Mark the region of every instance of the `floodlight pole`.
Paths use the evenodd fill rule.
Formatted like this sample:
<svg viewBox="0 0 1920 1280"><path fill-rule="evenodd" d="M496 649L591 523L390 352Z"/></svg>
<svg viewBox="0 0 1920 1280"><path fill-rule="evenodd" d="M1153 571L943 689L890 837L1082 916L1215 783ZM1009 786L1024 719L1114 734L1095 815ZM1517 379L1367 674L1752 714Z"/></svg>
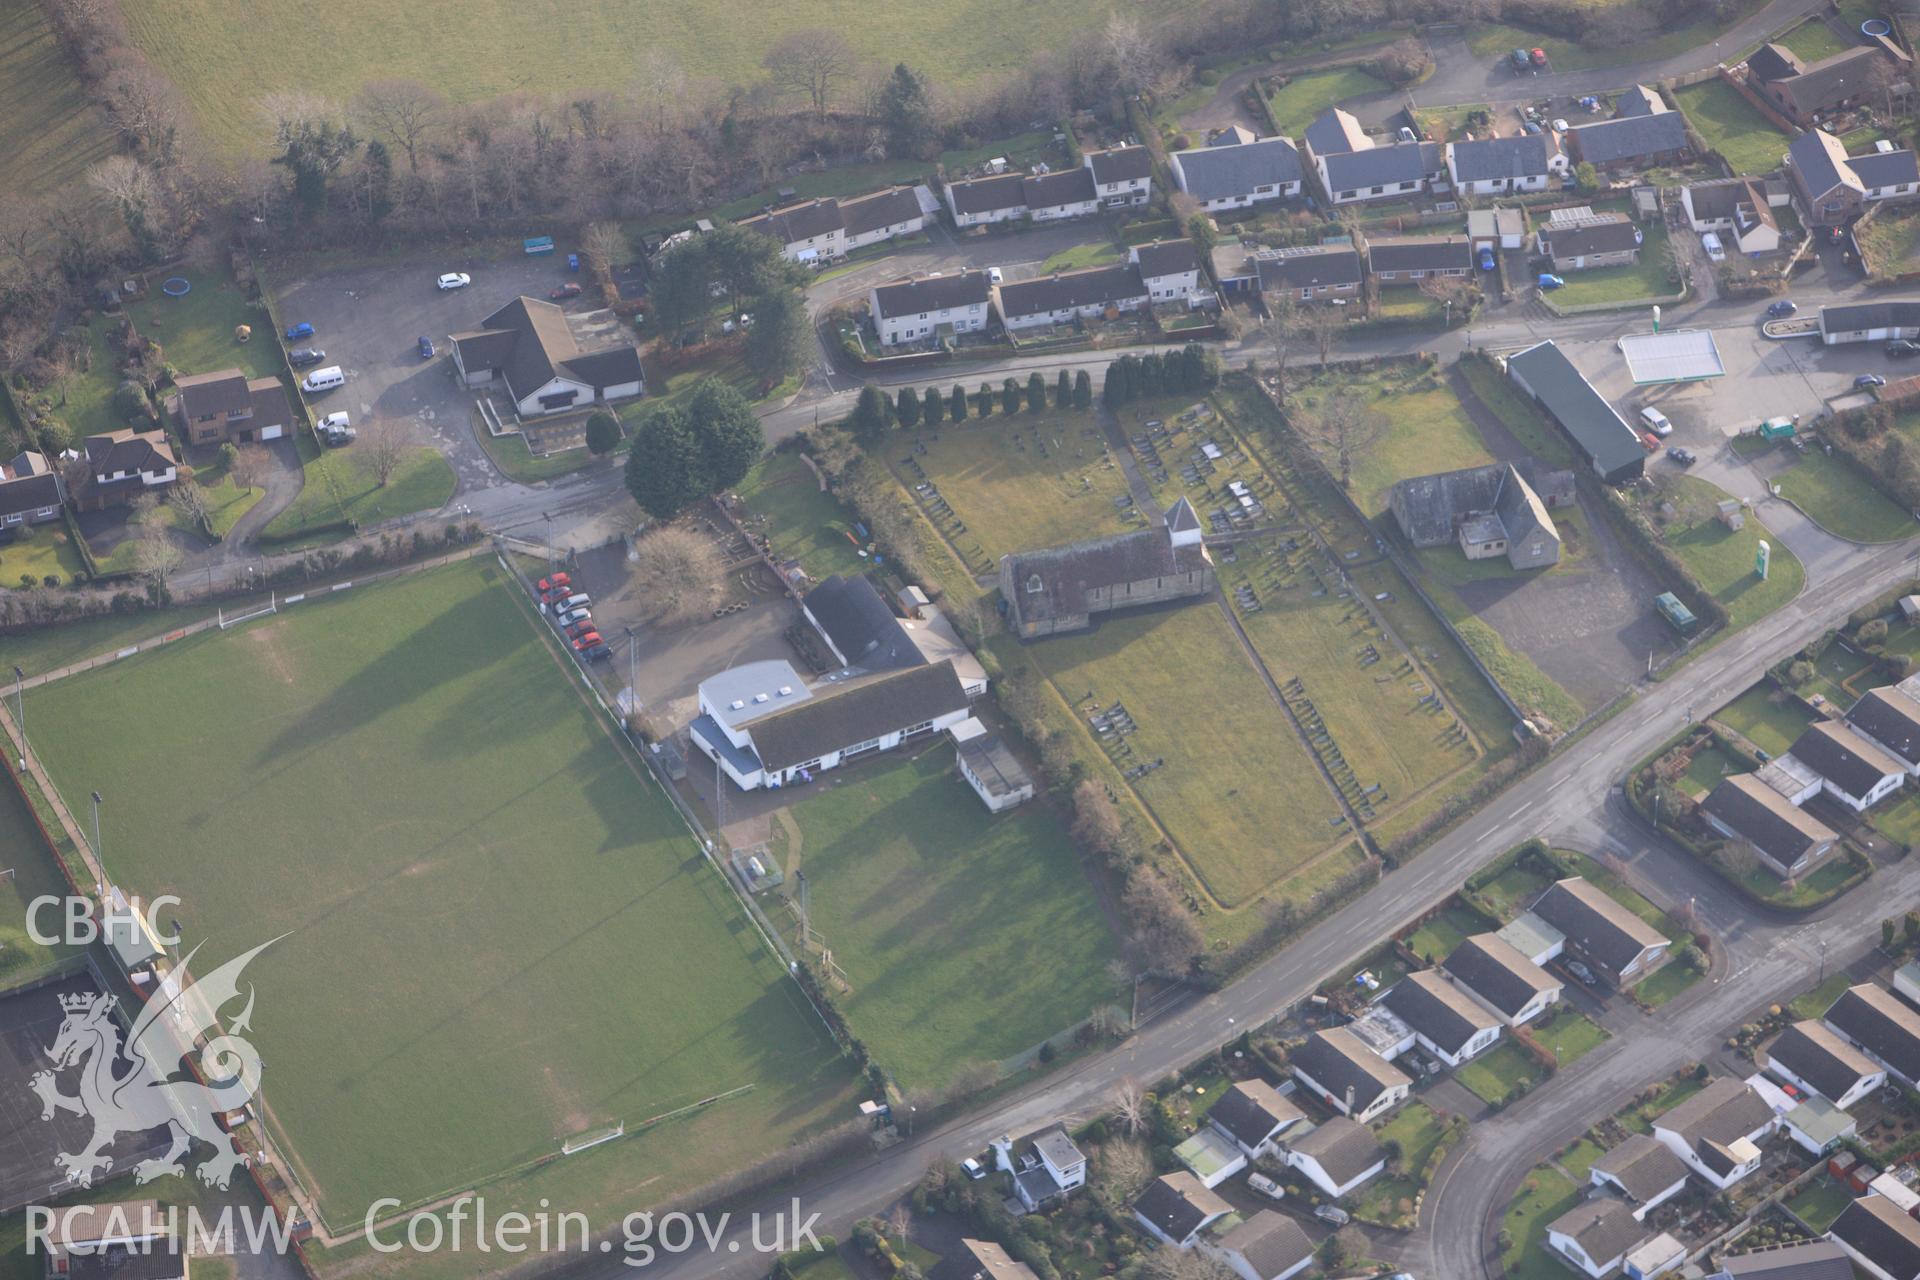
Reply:
<svg viewBox="0 0 1920 1280"><path fill-rule="evenodd" d="M629 642L629 715L637 714L639 706L637 690L637 641L635 629L630 623L625 629Z"/></svg>
<svg viewBox="0 0 1920 1280"><path fill-rule="evenodd" d="M26 766L27 743L24 714L23 688L24 672L18 664L13 669L16 681L16 717L20 739L19 768L24 773Z"/></svg>
<svg viewBox="0 0 1920 1280"><path fill-rule="evenodd" d="M104 873L104 861L101 847L100 830L100 807L103 799L98 791L94 789L91 793L92 811L93 840L95 859L100 862L103 875Z"/></svg>

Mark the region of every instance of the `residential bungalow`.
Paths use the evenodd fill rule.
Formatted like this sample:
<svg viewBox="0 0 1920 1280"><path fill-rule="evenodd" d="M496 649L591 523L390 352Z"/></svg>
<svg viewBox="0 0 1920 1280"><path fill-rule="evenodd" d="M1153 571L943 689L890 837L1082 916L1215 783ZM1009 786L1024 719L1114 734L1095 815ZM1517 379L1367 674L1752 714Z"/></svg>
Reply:
<svg viewBox="0 0 1920 1280"><path fill-rule="evenodd" d="M1291 1054L1288 1065L1294 1077L1330 1107L1355 1120L1365 1123L1388 1111L1408 1096L1412 1083L1409 1077L1359 1040L1351 1031L1341 1027L1317 1031Z"/></svg>
<svg viewBox="0 0 1920 1280"><path fill-rule="evenodd" d="M175 381L176 393L169 405L189 445L269 441L285 437L295 419L285 386L278 377L249 378L237 367L210 373L179 376Z"/></svg>
<svg viewBox="0 0 1920 1280"><path fill-rule="evenodd" d="M1846 1254L1840 1246L1826 1238L1721 1258L1720 1269L1709 1275L1708 1280L1853 1280L1853 1273Z"/></svg>
<svg viewBox="0 0 1920 1280"><path fill-rule="evenodd" d="M812 263L840 257L854 250L916 233L924 229L926 215L938 206L926 187L898 186L849 200L827 197L790 204L740 221L737 225L769 236L782 244L783 257L792 262Z"/></svg>
<svg viewBox="0 0 1920 1280"><path fill-rule="evenodd" d="M1138 267L1130 262L1096 266L994 286L992 303L1004 327L1013 332L1148 307L1150 299Z"/></svg>
<svg viewBox="0 0 1920 1280"><path fill-rule="evenodd" d="M1250 1159L1258 1159L1271 1153L1282 1135L1306 1120L1304 1111L1262 1079L1236 1082L1209 1108L1208 1122Z"/></svg>
<svg viewBox="0 0 1920 1280"><path fill-rule="evenodd" d="M1003 812L1031 799L1035 793L1034 781L1011 751L997 735L986 732L976 719L969 718L949 731L956 739L956 763L961 774L991 812Z"/></svg>
<svg viewBox="0 0 1920 1280"><path fill-rule="evenodd" d="M40 452L23 451L0 466L0 529L8 529L57 519L66 497L65 481L60 472L52 468Z"/></svg>
<svg viewBox="0 0 1920 1280"><path fill-rule="evenodd" d="M1635 1133L1594 1161L1590 1167L1589 1180L1591 1187L1614 1190L1632 1206L1632 1216L1643 1221L1648 1212L1685 1189L1688 1170L1684 1162L1663 1144L1649 1135Z"/></svg>
<svg viewBox="0 0 1920 1280"><path fill-rule="evenodd" d="M1749 57L1745 65L1747 85L1763 100L1798 127L1810 128L1822 115L1877 99L1891 86L1903 78L1910 60L1903 50L1885 38L1876 38L1871 42L1808 64L1779 43L1767 43Z"/></svg>
<svg viewBox="0 0 1920 1280"><path fill-rule="evenodd" d="M1496 934L1486 933L1465 938L1442 962L1442 968L1473 998L1503 1019L1510 1028L1523 1025L1560 1000L1563 990L1562 982Z"/></svg>
<svg viewBox="0 0 1920 1280"><path fill-rule="evenodd" d="M1600 1199L1582 1203L1548 1224L1548 1246L1582 1274L1598 1280L1621 1266L1627 1253L1648 1235L1628 1205L1620 1200Z"/></svg>
<svg viewBox="0 0 1920 1280"><path fill-rule="evenodd" d="M1133 1203L1134 1218L1156 1239L1179 1250L1190 1249L1205 1228L1231 1212L1231 1206L1214 1192L1203 1186L1193 1174L1182 1170L1153 1179Z"/></svg>
<svg viewBox="0 0 1920 1280"><path fill-rule="evenodd" d="M869 308L882 346L937 339L946 335L976 332L986 329L990 313L991 285L988 273L980 269L955 273L911 277L872 287L869 294Z"/></svg>
<svg viewBox="0 0 1920 1280"><path fill-rule="evenodd" d="M1644 235L1626 214L1616 212L1564 220L1556 215L1555 219L1538 231L1536 238L1538 253L1551 259L1556 271L1575 271L1633 264L1637 261Z"/></svg>
<svg viewBox="0 0 1920 1280"><path fill-rule="evenodd" d="M1204 292L1201 283L1202 266L1197 248L1190 239L1180 238L1134 246L1129 253L1129 260L1137 269L1143 285L1153 303L1186 302Z"/></svg>
<svg viewBox="0 0 1920 1280"><path fill-rule="evenodd" d="M1812 129L1794 138L1786 152L1788 177L1810 225L1825 226L1849 222L1861 214L1868 203L1910 197L1920 191L1920 171L1912 151L1895 149L1889 144L1858 156L1848 156L1841 142L1823 129Z"/></svg>
<svg viewBox="0 0 1920 1280"><path fill-rule="evenodd" d="M1566 132L1565 141L1574 163L1589 163L1602 170L1630 167L1651 167L1684 161L1690 149L1685 121L1681 113L1672 110L1656 90L1638 84L1617 97L1614 116L1606 121L1572 126Z"/></svg>
<svg viewBox="0 0 1920 1280"><path fill-rule="evenodd" d="M1856 1200L1847 1205L1830 1226L1827 1237L1841 1248L1860 1267L1879 1280L1920 1280L1920 1224L1903 1212L1889 1198L1873 1195Z"/></svg>
<svg viewBox="0 0 1920 1280"><path fill-rule="evenodd" d="M1901 787L1906 771L1902 763L1849 728L1845 723L1821 720L1808 727L1792 744L1789 754L1821 779L1823 791L1856 812L1863 812Z"/></svg>
<svg viewBox="0 0 1920 1280"><path fill-rule="evenodd" d="M1284 137L1267 137L1252 142L1184 150L1173 153L1168 161L1175 183L1211 214L1299 196L1303 177L1299 153L1291 140Z"/></svg>
<svg viewBox="0 0 1920 1280"><path fill-rule="evenodd" d="M1827 1026L1815 1021L1803 1020L1791 1024L1757 1057L1760 1064L1780 1079L1824 1098L1843 1111L1884 1085L1887 1072Z"/></svg>
<svg viewBox="0 0 1920 1280"><path fill-rule="evenodd" d="M1445 147L1446 165L1454 186L1464 194L1477 195L1546 190L1551 181L1568 172L1569 161L1551 132L1449 142Z"/></svg>
<svg viewBox="0 0 1920 1280"><path fill-rule="evenodd" d="M1417 549L1457 543L1470 561L1505 555L1513 569L1547 568L1558 562L1562 545L1558 529L1541 498L1513 464L1499 463L1398 481L1390 492L1389 505L1399 529Z"/></svg>
<svg viewBox="0 0 1920 1280"><path fill-rule="evenodd" d="M962 1237L960 1241L961 1259L960 1280L1038 1280L1036 1273L1024 1263L1012 1258L998 1242Z"/></svg>
<svg viewBox="0 0 1920 1280"><path fill-rule="evenodd" d="M1822 306L1819 317L1822 339L1828 345L1920 338L1920 300L1886 300L1860 303Z"/></svg>
<svg viewBox="0 0 1920 1280"><path fill-rule="evenodd" d="M1638 478L1644 473L1646 452L1638 436L1550 339L1509 356L1506 361L1508 376L1541 406L1562 429L1601 479L1614 485Z"/></svg>
<svg viewBox="0 0 1920 1280"><path fill-rule="evenodd" d="M499 381L505 385L519 418L531 418L638 396L644 391L643 373L638 348L620 337L620 327L597 325L590 316L570 316L553 303L522 296L486 317L479 329L450 335L453 361L467 387L480 387Z"/></svg>
<svg viewBox="0 0 1920 1280"><path fill-rule="evenodd" d="M817 584L801 599L802 612L841 666L872 673L924 665L927 660L908 636L900 620L866 577L832 575Z"/></svg>
<svg viewBox="0 0 1920 1280"><path fill-rule="evenodd" d="M1410 974L1390 989L1383 1002L1414 1030L1418 1044L1453 1068L1491 1047L1498 1039L1504 1021L1481 1006L1438 970L1430 969Z"/></svg>
<svg viewBox="0 0 1920 1280"><path fill-rule="evenodd" d="M1908 1087L1920 1085L1920 1014L1886 989L1869 983L1848 988L1828 1009L1822 1019L1826 1026L1863 1052Z"/></svg>
<svg viewBox="0 0 1920 1280"><path fill-rule="evenodd" d="M1765 782L1757 774L1747 773L1725 777L1701 804L1701 816L1714 830L1748 848L1781 879L1797 878L1827 859L1837 846L1838 835Z"/></svg>
<svg viewBox="0 0 1920 1280"><path fill-rule="evenodd" d="M1328 1197L1344 1197L1382 1171L1387 1159L1387 1150L1364 1124L1343 1116L1331 1119L1314 1129L1286 1142L1286 1163L1304 1175Z"/></svg>
<svg viewBox="0 0 1920 1280"><path fill-rule="evenodd" d="M1920 701L1898 686L1883 686L1868 690L1847 713L1846 720L1858 735L1901 763L1910 776L1920 776Z"/></svg>
<svg viewBox="0 0 1920 1280"><path fill-rule="evenodd" d="M1001 558L999 585L1013 632L1024 640L1088 628L1094 615L1120 609L1208 595L1214 584L1214 572L1192 504L1181 497L1166 514L1161 529L1146 529L1045 550L1009 554Z"/></svg>
<svg viewBox="0 0 1920 1280"><path fill-rule="evenodd" d="M1747 1082L1731 1077L1719 1077L1653 1121L1653 1136L1712 1187L1723 1191L1758 1168L1762 1157L1759 1143L1778 1129L1780 1119L1765 1099Z"/></svg>
<svg viewBox="0 0 1920 1280"><path fill-rule="evenodd" d="M969 714L968 698L950 663L922 665L808 691L788 664L776 661L751 663L703 681L698 690L699 715L690 726L690 740L744 790L784 786L959 723Z"/></svg>
<svg viewBox="0 0 1920 1280"><path fill-rule="evenodd" d="M1733 249L1750 256L1774 253L1781 247L1781 230L1763 183L1750 178L1735 178L1687 185L1682 192L1682 202L1692 229L1698 232L1715 232Z"/></svg>
<svg viewBox="0 0 1920 1280"><path fill-rule="evenodd" d="M1418 236L1372 237L1368 240L1366 248L1369 273L1384 286L1401 285L1416 285L1427 279L1469 277L1472 272L1472 253L1470 240L1464 234L1440 237Z"/></svg>
<svg viewBox="0 0 1920 1280"><path fill-rule="evenodd" d="M80 510L96 510L128 502L139 493L157 493L177 480L179 460L165 432L158 430L142 432L126 428L86 437L82 447L87 473L71 496Z"/></svg>
<svg viewBox="0 0 1920 1280"><path fill-rule="evenodd" d="M1085 1156L1060 1125L1055 1125L1026 1140L1023 1149L1005 1136L992 1142L996 1168L1012 1175L1016 1195L1030 1212L1085 1185L1088 1165Z"/></svg>
<svg viewBox="0 0 1920 1280"><path fill-rule="evenodd" d="M1152 166L1151 155L1146 147L1137 145L1085 152L1082 163L1092 173L1097 195L1102 207L1110 210L1142 205L1149 201L1151 193Z"/></svg>
<svg viewBox="0 0 1920 1280"><path fill-rule="evenodd" d="M1566 948L1616 987L1629 986L1646 976L1665 954L1670 940L1596 885L1580 877L1570 877L1553 883L1533 905L1532 912L1564 935Z"/></svg>
<svg viewBox="0 0 1920 1280"><path fill-rule="evenodd" d="M1263 293L1290 293L1297 301L1307 302L1352 298L1358 293L1363 277L1363 261L1359 250L1350 244L1326 244L1264 251L1254 255L1252 262L1257 289Z"/></svg>
<svg viewBox="0 0 1920 1280"><path fill-rule="evenodd" d="M1350 113L1332 107L1309 126L1303 136L1306 153L1330 201L1336 205L1363 201L1400 198L1422 192L1446 176L1444 149L1436 142L1399 141L1376 145Z"/></svg>
<svg viewBox="0 0 1920 1280"><path fill-rule="evenodd" d="M1203 1251L1229 1267L1243 1280L1288 1280L1313 1264L1315 1244L1293 1219L1268 1209L1260 1209L1220 1238L1217 1244L1202 1244Z"/></svg>
<svg viewBox="0 0 1920 1280"><path fill-rule="evenodd" d="M45 1275L73 1280L187 1280L189 1273L188 1255L174 1231L167 1212L154 1198L131 1201L81 1205L49 1210L43 1247Z"/></svg>

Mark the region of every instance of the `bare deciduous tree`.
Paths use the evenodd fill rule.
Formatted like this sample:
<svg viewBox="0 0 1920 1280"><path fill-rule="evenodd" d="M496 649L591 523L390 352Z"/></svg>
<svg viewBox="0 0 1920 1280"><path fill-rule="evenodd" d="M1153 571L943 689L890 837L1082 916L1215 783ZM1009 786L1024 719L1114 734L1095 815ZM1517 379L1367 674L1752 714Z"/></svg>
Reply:
<svg viewBox="0 0 1920 1280"><path fill-rule="evenodd" d="M1204 941L1199 925L1172 881L1152 867L1141 867L1131 878L1123 899L1133 928L1133 942L1148 968L1176 974L1184 973L1203 949Z"/></svg>
<svg viewBox="0 0 1920 1280"><path fill-rule="evenodd" d="M179 110L176 91L171 81L138 54L126 49L112 58L101 80L101 93L108 115L122 135L156 163L169 164L174 160L174 142L178 128Z"/></svg>
<svg viewBox="0 0 1920 1280"><path fill-rule="evenodd" d="M1147 1115L1146 1092L1138 1081L1131 1077L1125 1077L1116 1085L1114 1097L1115 1116L1121 1127L1129 1137L1137 1136L1145 1126Z"/></svg>
<svg viewBox="0 0 1920 1280"><path fill-rule="evenodd" d="M398 420L390 418L377 418L368 423L361 432L358 448L363 463L373 474L379 487L386 487L410 448Z"/></svg>
<svg viewBox="0 0 1920 1280"><path fill-rule="evenodd" d="M635 541L634 582L641 598L652 605L655 621L664 624L679 624L707 615L722 601L725 583L725 566L715 544L691 530L673 525L656 529Z"/></svg>
<svg viewBox="0 0 1920 1280"><path fill-rule="evenodd" d="M1365 458L1387 436L1391 421L1363 398L1346 391L1335 391L1319 398L1311 408L1296 408L1292 416L1295 425L1319 452L1332 457L1342 487L1350 487L1354 464Z"/></svg>
<svg viewBox="0 0 1920 1280"><path fill-rule="evenodd" d="M248 493L264 485L268 460L264 448L256 444L238 448L228 472L236 487Z"/></svg>
<svg viewBox="0 0 1920 1280"><path fill-rule="evenodd" d="M1269 306L1269 316L1261 323L1261 332L1274 351L1275 376L1274 381L1276 399L1282 407L1286 406L1288 391L1287 361L1302 335L1302 310L1289 290L1276 291Z"/></svg>
<svg viewBox="0 0 1920 1280"><path fill-rule="evenodd" d="M664 133L685 111L688 79L685 69L671 53L657 45L644 51L639 61L639 82L635 94L654 133Z"/></svg>
<svg viewBox="0 0 1920 1280"><path fill-rule="evenodd" d="M583 253L590 271L603 283L610 282L616 260L628 252L626 237L617 224L606 222L594 222L587 227L582 238Z"/></svg>
<svg viewBox="0 0 1920 1280"><path fill-rule="evenodd" d="M1329 306L1317 306L1303 309L1300 313L1300 323L1306 334L1311 340L1317 353L1320 367L1324 369L1328 365L1333 344L1345 327L1345 319L1340 308Z"/></svg>
<svg viewBox="0 0 1920 1280"><path fill-rule="evenodd" d="M1159 62L1159 52L1152 38L1146 34L1138 20L1113 11L1101 33L1102 44L1112 74L1115 87L1128 96L1142 91L1156 72Z"/></svg>
<svg viewBox="0 0 1920 1280"><path fill-rule="evenodd" d="M439 93L416 80L397 78L371 82L361 91L356 104L358 113L369 129L385 138L405 153L410 172L418 172L420 151L437 127L446 109L446 102Z"/></svg>
<svg viewBox="0 0 1920 1280"><path fill-rule="evenodd" d="M795 31L782 38L765 56L763 63L778 88L805 96L816 115L824 115L833 98L835 86L855 72L858 62L853 50L838 33L826 28L810 28Z"/></svg>
<svg viewBox="0 0 1920 1280"><path fill-rule="evenodd" d="M186 522L197 528L203 526L209 518L209 509L203 489L188 476L182 475L168 491L167 502Z"/></svg>
<svg viewBox="0 0 1920 1280"><path fill-rule="evenodd" d="M136 571L156 586L164 586L183 561L183 553L168 537L165 530L157 520L149 520L143 528L134 548L134 563Z"/></svg>
<svg viewBox="0 0 1920 1280"><path fill-rule="evenodd" d="M1098 1161L1099 1177L1097 1187L1110 1206L1128 1205L1142 1191L1153 1174L1152 1162L1145 1145L1137 1141L1116 1140L1107 1142L1101 1149Z"/></svg>

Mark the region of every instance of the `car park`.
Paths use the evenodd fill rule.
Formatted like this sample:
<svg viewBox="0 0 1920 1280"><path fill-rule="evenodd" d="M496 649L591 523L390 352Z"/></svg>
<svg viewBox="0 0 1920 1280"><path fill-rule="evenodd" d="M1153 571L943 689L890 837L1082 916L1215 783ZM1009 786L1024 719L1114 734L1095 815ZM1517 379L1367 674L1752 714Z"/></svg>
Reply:
<svg viewBox="0 0 1920 1280"><path fill-rule="evenodd" d="M1783 318L1788 317L1796 313L1798 309L1796 303L1789 299L1780 299L1769 305L1765 311L1769 318Z"/></svg>
<svg viewBox="0 0 1920 1280"><path fill-rule="evenodd" d="M357 431L351 424L349 415L345 412L336 412L327 415L318 422L316 430L327 444L338 447L347 445L357 438Z"/></svg>
<svg viewBox="0 0 1920 1280"><path fill-rule="evenodd" d="M344 372L339 366L327 366L310 372L301 380L301 390L309 394L334 389L343 386L345 381Z"/></svg>
<svg viewBox="0 0 1920 1280"><path fill-rule="evenodd" d="M420 335L417 344L419 354L422 359L429 360L433 358L435 354L434 345L428 335Z"/></svg>
<svg viewBox="0 0 1920 1280"><path fill-rule="evenodd" d="M582 284L570 281L562 284L549 292L549 300L559 301L579 296L582 292Z"/></svg>
<svg viewBox="0 0 1920 1280"><path fill-rule="evenodd" d="M1644 407L1640 412L1641 419L1657 436L1664 437L1671 434L1673 429L1670 421L1658 408Z"/></svg>
<svg viewBox="0 0 1920 1280"><path fill-rule="evenodd" d="M438 278L437 285L440 290L445 291L457 290L469 286L471 282L471 277L468 273L445 273Z"/></svg>
<svg viewBox="0 0 1920 1280"><path fill-rule="evenodd" d="M315 332L313 324L306 322L301 322L291 325L285 332L285 338L290 341L311 337Z"/></svg>
<svg viewBox="0 0 1920 1280"><path fill-rule="evenodd" d="M1856 376L1853 385L1856 389L1866 389L1886 386L1885 376L1869 373Z"/></svg>
<svg viewBox="0 0 1920 1280"><path fill-rule="evenodd" d="M1908 358L1920 353L1920 345L1910 340L1898 339L1887 344L1885 351L1888 357L1898 359Z"/></svg>
<svg viewBox="0 0 1920 1280"><path fill-rule="evenodd" d="M321 363L326 359L326 351L315 348L298 348L289 352L288 359L291 366L295 368L300 368Z"/></svg>

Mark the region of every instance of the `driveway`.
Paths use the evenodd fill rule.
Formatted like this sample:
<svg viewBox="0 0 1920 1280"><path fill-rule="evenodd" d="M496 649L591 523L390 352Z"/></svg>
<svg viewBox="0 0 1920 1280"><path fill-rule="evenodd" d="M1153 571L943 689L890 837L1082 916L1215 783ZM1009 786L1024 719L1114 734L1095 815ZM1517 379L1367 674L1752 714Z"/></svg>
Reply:
<svg viewBox="0 0 1920 1280"><path fill-rule="evenodd" d="M234 553L247 554L242 548L250 546L267 524L294 501L303 488L303 475L296 441L283 439L262 446L270 463L264 472L265 494L233 526L222 545L223 555L216 558L227 558Z"/></svg>

